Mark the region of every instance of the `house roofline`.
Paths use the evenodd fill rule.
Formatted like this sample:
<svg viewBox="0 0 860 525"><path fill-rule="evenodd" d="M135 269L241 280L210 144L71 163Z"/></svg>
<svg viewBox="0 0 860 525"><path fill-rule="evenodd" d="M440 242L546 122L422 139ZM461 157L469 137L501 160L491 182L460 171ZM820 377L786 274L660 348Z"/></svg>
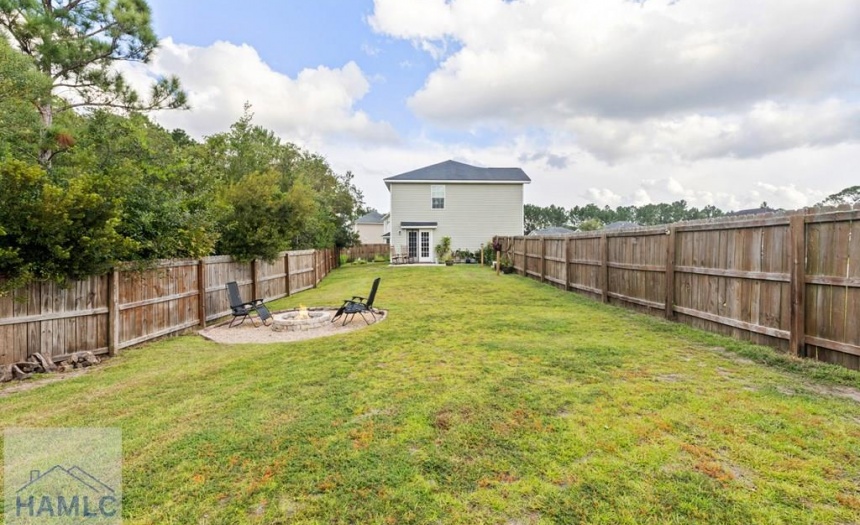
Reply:
<svg viewBox="0 0 860 525"><path fill-rule="evenodd" d="M531 181L489 180L386 180L384 181L389 190L391 184L489 184L518 185L530 184Z"/></svg>

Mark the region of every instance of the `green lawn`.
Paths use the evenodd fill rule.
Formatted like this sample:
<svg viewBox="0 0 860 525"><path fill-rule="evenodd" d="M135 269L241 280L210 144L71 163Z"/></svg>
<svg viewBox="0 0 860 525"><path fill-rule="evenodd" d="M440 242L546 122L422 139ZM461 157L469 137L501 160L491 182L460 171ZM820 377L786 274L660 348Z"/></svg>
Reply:
<svg viewBox="0 0 860 525"><path fill-rule="evenodd" d="M860 403L834 394L860 386L860 374L829 366L783 358L772 352L595 302L520 277L500 276L476 267L403 268L369 265L336 270L317 289L274 303L274 307L334 305L347 296L366 293L374 276L383 277L376 304L391 311L387 321L364 330L334 337L281 345L220 346L192 335L135 348L84 376L0 397L0 426L121 426L124 440L124 511L126 523L464 523L528 524L533 523L860 523Z"/></svg>

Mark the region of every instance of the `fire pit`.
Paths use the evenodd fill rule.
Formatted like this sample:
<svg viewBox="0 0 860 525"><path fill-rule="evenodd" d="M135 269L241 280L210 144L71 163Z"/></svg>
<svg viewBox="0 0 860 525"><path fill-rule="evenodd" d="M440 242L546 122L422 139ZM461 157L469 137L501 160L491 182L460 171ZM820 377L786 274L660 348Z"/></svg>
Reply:
<svg viewBox="0 0 860 525"><path fill-rule="evenodd" d="M323 310L311 311L304 307L296 311L273 315L273 323L271 327L273 331L280 332L309 331L323 326L331 319L331 312Z"/></svg>

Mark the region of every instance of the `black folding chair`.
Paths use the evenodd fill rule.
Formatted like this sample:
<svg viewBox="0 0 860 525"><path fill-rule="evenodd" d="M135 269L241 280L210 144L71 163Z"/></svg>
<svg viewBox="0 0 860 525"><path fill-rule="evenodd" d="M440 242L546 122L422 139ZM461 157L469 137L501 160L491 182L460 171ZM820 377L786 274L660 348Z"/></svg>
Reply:
<svg viewBox="0 0 860 525"><path fill-rule="evenodd" d="M262 299L255 299L251 302L246 302L242 301L237 282L227 282L227 286L233 318L230 323L229 328L241 325L245 320L250 318L255 327L259 327L250 315L255 311L261 320L262 324L268 326L266 321L271 320L272 317L266 305L264 304ZM241 317L240 322L234 325L236 319Z"/></svg>
<svg viewBox="0 0 860 525"><path fill-rule="evenodd" d="M351 321L353 317L357 314L361 315L362 319L365 320L366 324L370 324L365 316L365 312L370 313L374 321L376 321L373 305L375 297L381 278L376 278L373 282L370 294L366 299L360 296L354 296L349 300L345 300L343 305L337 311L330 321L333 322L343 316L342 326Z"/></svg>

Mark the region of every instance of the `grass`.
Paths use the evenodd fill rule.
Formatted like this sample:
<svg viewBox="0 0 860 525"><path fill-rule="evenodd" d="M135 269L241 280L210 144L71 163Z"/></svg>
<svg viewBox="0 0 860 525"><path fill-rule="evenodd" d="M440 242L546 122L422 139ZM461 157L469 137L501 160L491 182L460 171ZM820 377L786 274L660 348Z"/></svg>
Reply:
<svg viewBox="0 0 860 525"><path fill-rule="evenodd" d="M387 321L347 335L282 345L219 346L195 336L175 338L131 350L89 374L0 398L0 426L120 426L124 441L124 519L129 524L182 523L500 523L860 523L860 403L830 394L830 389L860 386L860 373L778 356L774 352L604 305L515 276L499 276L473 265L444 268L395 268L367 265L334 271L317 289L275 303L273 307L332 305L356 293L367 293L373 276L383 277L376 303L391 312Z"/></svg>

